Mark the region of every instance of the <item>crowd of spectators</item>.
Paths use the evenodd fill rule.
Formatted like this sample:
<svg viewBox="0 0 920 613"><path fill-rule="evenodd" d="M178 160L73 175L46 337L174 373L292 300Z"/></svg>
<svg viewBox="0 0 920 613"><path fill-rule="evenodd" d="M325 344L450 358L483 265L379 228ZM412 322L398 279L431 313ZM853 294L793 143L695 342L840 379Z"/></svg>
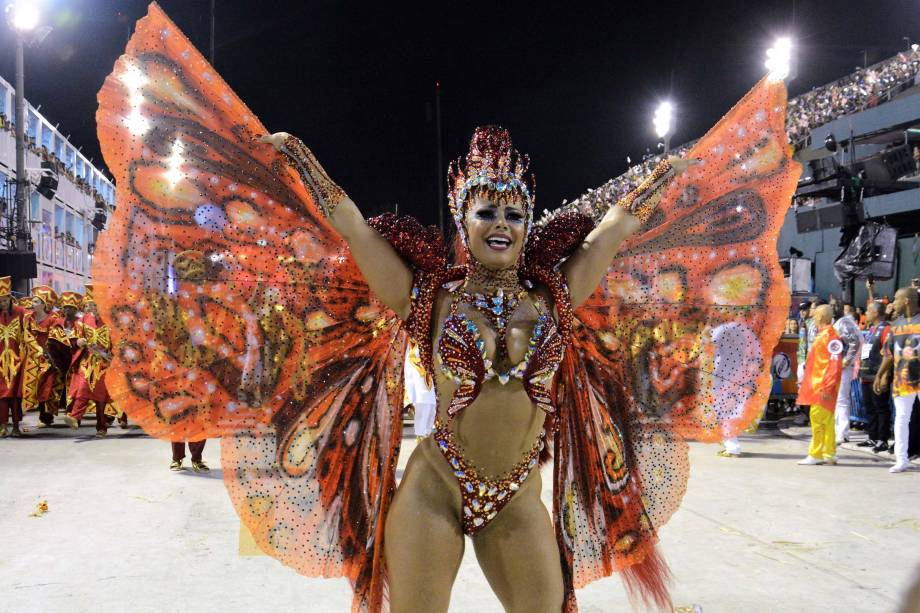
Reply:
<svg viewBox="0 0 920 613"><path fill-rule="evenodd" d="M786 126L789 139L794 146L801 147L811 130L842 116L875 106L885 101L902 88L913 85L920 69L920 46L915 45L911 49L870 67L862 68L843 78L789 100ZM576 209L599 220L608 209L642 182L662 159L663 155L646 155L640 163L632 166L623 174L558 209L544 213L547 219L562 210ZM670 151L668 155L682 156L693 146L695 140Z"/></svg>
<svg viewBox="0 0 920 613"><path fill-rule="evenodd" d="M870 67L857 69L854 73L827 85L815 89L789 100L787 122L787 132L792 143L797 145L803 142L812 129L825 124L839 117L873 107L886 100L906 84L912 84L920 68L920 47L915 46L909 50Z"/></svg>

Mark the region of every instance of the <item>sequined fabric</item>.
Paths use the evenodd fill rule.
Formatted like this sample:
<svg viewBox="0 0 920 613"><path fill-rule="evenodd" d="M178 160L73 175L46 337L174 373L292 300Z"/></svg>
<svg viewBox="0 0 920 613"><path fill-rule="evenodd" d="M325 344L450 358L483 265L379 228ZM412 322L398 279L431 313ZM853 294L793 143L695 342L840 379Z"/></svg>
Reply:
<svg viewBox="0 0 920 613"><path fill-rule="evenodd" d="M456 292L452 299L449 315L445 320L438 347L438 363L442 371L458 386L451 399L448 409L448 416L456 415L474 401L479 394L483 382L496 379L505 385L512 377L523 381L525 390L537 407L547 412L554 412L549 391L551 381L561 360L565 344L547 307L538 298L537 302L539 315L532 332L524 358L520 363L513 365L506 371L496 371L493 362L486 353L485 343L475 322L460 310L460 305L481 303L481 309L498 309L496 302L485 297L467 295L462 292ZM499 316L510 317L519 301L515 300L504 304L497 312ZM504 335L498 334L496 340L496 353L501 356L504 343ZM499 320L498 325L507 324Z"/></svg>
<svg viewBox="0 0 920 613"><path fill-rule="evenodd" d="M659 193L666 188L670 179L675 175L669 160L662 160L645 180L633 191L616 203L616 206L624 208L643 222L647 221L657 207Z"/></svg>
<svg viewBox="0 0 920 613"><path fill-rule="evenodd" d="M685 155L702 161L667 182L657 207L640 229L622 247L598 289L575 312L571 345L557 375L557 419L554 447L554 517L566 585L566 610L576 611L575 589L618 570L631 591L667 607L666 566L656 549L657 531L677 509L687 485L689 468L686 439L714 442L736 435L761 414L771 391L770 359L788 313L789 294L776 258L776 241L800 173L800 166L792 161L784 130L786 93L782 81L762 80ZM547 217L548 224L568 213Z"/></svg>
<svg viewBox="0 0 920 613"><path fill-rule="evenodd" d="M316 196L271 145L257 142L267 130L155 3L151 5L99 93L98 135L106 163L116 178L119 206L97 243L92 269L99 312L110 327L114 358L105 380L116 404L151 435L166 439L221 438L221 460L225 484L237 513L263 551L307 576L344 576L354 588L353 611L383 611L386 607L386 576L383 558L383 524L395 487L395 466L401 439L402 368L406 337L397 318L373 297L340 237L328 225ZM194 250L204 256L193 261L176 257Z"/></svg>
<svg viewBox="0 0 920 613"><path fill-rule="evenodd" d="M518 463L504 475L497 477L490 477L480 474L479 470L466 459L450 428L445 423L435 422L434 440L450 466L459 485L462 503L461 518L464 533L472 537L486 527L512 499L529 475L538 465L540 451L544 448L544 433Z"/></svg>
<svg viewBox="0 0 920 613"><path fill-rule="evenodd" d="M293 136L288 136L285 140L281 151L300 174L303 184L310 189L311 195L327 216L331 215L335 208L346 196L345 192L331 179L308 147L299 139Z"/></svg>

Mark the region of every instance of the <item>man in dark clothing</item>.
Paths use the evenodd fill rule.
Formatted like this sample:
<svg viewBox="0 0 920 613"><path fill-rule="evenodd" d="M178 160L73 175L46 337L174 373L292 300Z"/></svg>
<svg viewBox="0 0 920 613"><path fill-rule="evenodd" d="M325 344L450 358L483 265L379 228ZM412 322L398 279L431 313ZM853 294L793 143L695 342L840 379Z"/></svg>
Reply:
<svg viewBox="0 0 920 613"><path fill-rule="evenodd" d="M890 424L889 389L884 389L880 395L873 390L873 384L883 357L883 350L890 330L884 307L880 302L873 302L868 305L866 313L866 328L863 332L864 340L862 347L859 374L863 400L868 420L867 433L869 439L857 445L861 447L870 447L877 453L888 449L888 439L890 432Z"/></svg>

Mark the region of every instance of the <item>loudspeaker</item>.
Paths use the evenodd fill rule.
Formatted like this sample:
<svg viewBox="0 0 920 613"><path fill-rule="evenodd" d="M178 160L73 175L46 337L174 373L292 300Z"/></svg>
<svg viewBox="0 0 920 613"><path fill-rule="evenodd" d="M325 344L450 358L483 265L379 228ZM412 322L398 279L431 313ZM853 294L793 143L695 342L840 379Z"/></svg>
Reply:
<svg viewBox="0 0 920 613"><path fill-rule="evenodd" d="M823 158L811 160L807 162L808 168L805 174L811 176L813 182L818 183L835 177L838 173L838 169L839 165L833 156L829 156Z"/></svg>
<svg viewBox="0 0 920 613"><path fill-rule="evenodd" d="M32 279L37 277L37 262L35 252L0 252L0 276L9 276L14 279Z"/></svg>
<svg viewBox="0 0 920 613"><path fill-rule="evenodd" d="M863 207L861 203L838 203L817 207L800 207L795 214L798 233L802 233L853 226L863 222L865 218Z"/></svg>
<svg viewBox="0 0 920 613"><path fill-rule="evenodd" d="M910 147L906 143L883 151L859 161L854 164L853 169L854 174L858 174L860 170L864 172L864 179L869 182L888 182L895 181L901 177L914 172L915 164Z"/></svg>
<svg viewBox="0 0 920 613"><path fill-rule="evenodd" d="M873 241L872 258L872 263L868 271L864 276L870 276L874 279L889 279L893 277L895 273L895 259L897 236L897 232L894 228L886 226L876 235Z"/></svg>
<svg viewBox="0 0 920 613"><path fill-rule="evenodd" d="M53 164L47 161L41 161L41 177L36 189L42 195L49 200L54 198L58 185L58 174Z"/></svg>
<svg viewBox="0 0 920 613"><path fill-rule="evenodd" d="M798 234L812 232L819 230L819 222L817 212L814 208L809 207L796 211L795 216L797 227Z"/></svg>
<svg viewBox="0 0 920 613"><path fill-rule="evenodd" d="M895 249L897 237L897 233L894 228L873 222L868 222L860 228L858 233L836 259L834 264L835 276L842 282L848 279L857 278L870 278L884 280L893 278L895 270Z"/></svg>

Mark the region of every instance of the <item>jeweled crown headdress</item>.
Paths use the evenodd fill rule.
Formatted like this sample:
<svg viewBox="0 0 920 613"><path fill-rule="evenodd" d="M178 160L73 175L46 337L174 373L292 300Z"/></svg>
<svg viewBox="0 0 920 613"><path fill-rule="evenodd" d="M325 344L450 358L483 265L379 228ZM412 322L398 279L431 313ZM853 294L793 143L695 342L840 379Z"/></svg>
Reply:
<svg viewBox="0 0 920 613"><path fill-rule="evenodd" d="M477 187L483 187L499 192L511 192L516 190L523 195L527 218L527 229L529 234L533 216L534 177L529 171L529 157L515 150L508 130L499 126L489 125L476 127L470 142L470 149L463 167L460 159L452 162L448 170L449 191L449 208L458 230L466 245L466 237L463 225L465 205L471 191Z"/></svg>

